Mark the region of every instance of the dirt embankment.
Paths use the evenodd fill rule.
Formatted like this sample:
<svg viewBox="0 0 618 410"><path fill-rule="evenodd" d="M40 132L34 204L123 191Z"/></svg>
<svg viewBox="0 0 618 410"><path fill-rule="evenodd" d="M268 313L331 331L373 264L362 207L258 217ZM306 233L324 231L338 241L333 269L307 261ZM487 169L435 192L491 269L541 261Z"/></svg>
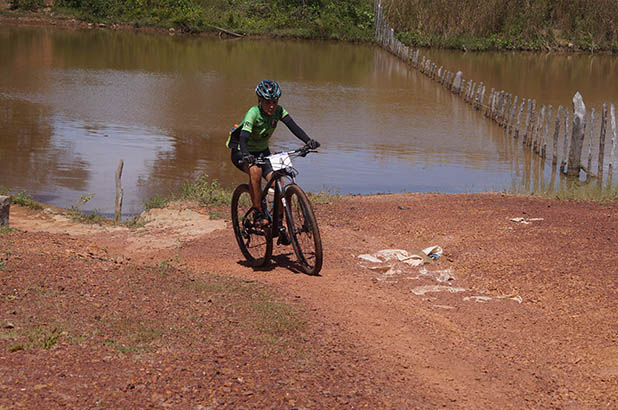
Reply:
<svg viewBox="0 0 618 410"><path fill-rule="evenodd" d="M210 220L203 209L161 211L149 224L137 229L89 227L73 224L57 215L13 207L10 225L20 229L0 232L0 325L0 407L103 407L244 408L266 407L287 408L359 407L380 408L615 408L618 403L618 205L579 203L494 194L462 195L413 194L345 197L332 203L315 205L326 251L322 276L312 278L298 272L291 247L277 247L271 267L256 272L244 263L227 220ZM437 260L411 267L402 256L386 263L389 248L416 252L434 244L444 251Z"/></svg>

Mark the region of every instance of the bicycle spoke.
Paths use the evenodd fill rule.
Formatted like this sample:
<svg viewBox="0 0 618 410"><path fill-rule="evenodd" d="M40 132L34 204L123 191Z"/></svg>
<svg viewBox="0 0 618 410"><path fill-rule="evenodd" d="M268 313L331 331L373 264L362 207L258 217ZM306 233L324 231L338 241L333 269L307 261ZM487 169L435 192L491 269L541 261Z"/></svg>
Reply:
<svg viewBox="0 0 618 410"><path fill-rule="evenodd" d="M272 254L272 237L268 229L257 228L254 226L249 189L247 185L241 185L234 191L232 202L232 221L236 238L240 249L247 260L254 266L260 266L266 264L269 260Z"/></svg>
<svg viewBox="0 0 618 410"><path fill-rule="evenodd" d="M315 221L315 216L310 204L303 191L297 185L290 185L286 191L286 197L288 205L290 208L291 221L288 217L288 224L290 228L294 250L304 271L310 274L318 274L322 265L322 249L320 236Z"/></svg>

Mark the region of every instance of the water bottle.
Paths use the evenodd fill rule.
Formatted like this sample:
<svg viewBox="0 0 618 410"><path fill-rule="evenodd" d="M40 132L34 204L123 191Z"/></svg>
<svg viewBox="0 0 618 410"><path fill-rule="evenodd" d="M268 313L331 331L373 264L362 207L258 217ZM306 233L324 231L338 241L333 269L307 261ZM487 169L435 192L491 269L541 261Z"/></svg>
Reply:
<svg viewBox="0 0 618 410"><path fill-rule="evenodd" d="M268 189L267 198L267 205L269 210L273 210L275 191L272 187Z"/></svg>

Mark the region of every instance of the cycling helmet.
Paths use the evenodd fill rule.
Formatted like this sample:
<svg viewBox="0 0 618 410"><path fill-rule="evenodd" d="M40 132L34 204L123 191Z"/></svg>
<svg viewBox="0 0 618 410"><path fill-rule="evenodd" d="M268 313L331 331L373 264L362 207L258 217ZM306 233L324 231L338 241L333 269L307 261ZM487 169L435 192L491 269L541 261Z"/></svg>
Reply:
<svg viewBox="0 0 618 410"><path fill-rule="evenodd" d="M277 82L269 80L264 80L259 82L256 88L256 93L258 97L268 100L277 99L281 96L281 90Z"/></svg>

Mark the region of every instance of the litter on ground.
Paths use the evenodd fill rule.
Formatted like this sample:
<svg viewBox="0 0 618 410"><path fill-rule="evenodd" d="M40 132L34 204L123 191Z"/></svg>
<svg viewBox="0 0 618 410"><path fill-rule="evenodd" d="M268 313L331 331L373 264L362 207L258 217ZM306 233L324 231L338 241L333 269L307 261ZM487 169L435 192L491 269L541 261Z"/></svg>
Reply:
<svg viewBox="0 0 618 410"><path fill-rule="evenodd" d="M523 224L529 224L532 222L538 221L542 221L545 219L543 218L529 218L517 217L515 218L514 218L509 219L513 222L515 222Z"/></svg>
<svg viewBox="0 0 618 410"><path fill-rule="evenodd" d="M453 293L464 292L467 290L463 288L452 287L443 285L428 285L426 286L420 286L415 288L410 291L416 295L425 295L426 293L437 292L448 292Z"/></svg>
<svg viewBox="0 0 618 410"><path fill-rule="evenodd" d="M400 249L384 249L371 254L364 254L356 256L360 259L360 265L380 275L375 279L381 282L397 282L401 276L408 280L414 280L438 282L438 285L421 285L410 290L413 294L421 296L430 293L444 292L449 293L459 293L466 292L473 295L463 297L463 301L473 301L479 303L484 303L494 300L512 300L521 304L523 300L521 296L511 294L492 296L472 294L479 292L461 287L451 286L456 282L456 277L451 268L443 269L431 269L433 260L437 259L444 253L440 246L435 245L419 251L408 251ZM542 218L533 218L532 220L542 220Z"/></svg>
<svg viewBox="0 0 618 410"><path fill-rule="evenodd" d="M463 301L474 301L478 303L484 303L493 300L498 300L503 299L514 300L520 304L524 301L521 296L511 294L511 295L488 296L470 296L464 297Z"/></svg>

